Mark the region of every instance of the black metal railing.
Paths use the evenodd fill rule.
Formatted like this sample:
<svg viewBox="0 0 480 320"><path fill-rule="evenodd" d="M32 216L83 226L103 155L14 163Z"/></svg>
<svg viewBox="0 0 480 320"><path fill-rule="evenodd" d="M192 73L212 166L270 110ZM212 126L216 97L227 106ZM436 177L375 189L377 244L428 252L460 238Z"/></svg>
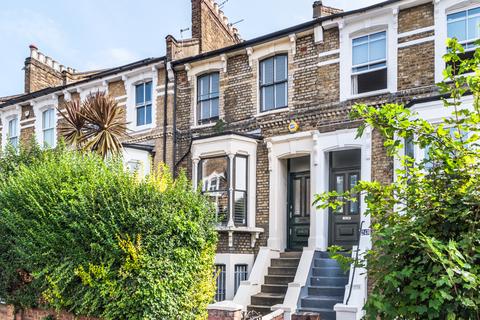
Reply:
<svg viewBox="0 0 480 320"><path fill-rule="evenodd" d="M358 264L359 257L360 243L360 239L363 226L363 225L365 221L361 221L358 234L358 242L356 250L355 257L353 264L353 268L352 273L351 282L349 286L349 291L348 296L346 301L346 305L348 305L351 295L354 281L355 277L356 268Z"/></svg>

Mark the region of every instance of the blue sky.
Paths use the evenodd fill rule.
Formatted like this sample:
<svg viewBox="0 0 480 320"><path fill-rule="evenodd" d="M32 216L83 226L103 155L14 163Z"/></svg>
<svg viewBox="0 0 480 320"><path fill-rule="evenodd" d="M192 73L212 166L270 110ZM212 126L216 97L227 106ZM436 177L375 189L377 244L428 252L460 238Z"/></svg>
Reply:
<svg viewBox="0 0 480 320"><path fill-rule="evenodd" d="M63 64L81 70L87 70L117 66L144 58L164 55L164 38L168 33L180 39L180 29L190 27L190 0L177 0L173 1L161 0L86 0L76 1L54 0L19 0L15 1L2 1L0 8L0 42L2 46L0 53L0 97L23 92L23 69L24 60L29 54L28 46L33 43L44 53ZM311 20L313 0L229 0L224 6L223 10L231 22L245 19L237 26L243 38L248 39L306 21ZM379 2L379 0L324 0L324 4L349 10ZM191 35L184 33L185 39ZM220 3L225 0L216 0Z"/></svg>

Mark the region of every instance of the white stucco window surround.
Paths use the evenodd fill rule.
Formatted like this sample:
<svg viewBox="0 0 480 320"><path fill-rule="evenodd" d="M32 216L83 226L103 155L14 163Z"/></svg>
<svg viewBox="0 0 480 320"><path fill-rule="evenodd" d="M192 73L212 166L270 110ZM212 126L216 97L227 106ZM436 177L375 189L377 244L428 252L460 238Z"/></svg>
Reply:
<svg viewBox="0 0 480 320"><path fill-rule="evenodd" d="M398 13L398 8L386 6L366 13L344 17L338 24L340 32L340 100L344 101L349 99L381 94L391 92L397 91L397 45ZM386 31L386 56L387 78L387 88L379 90L357 94L353 92L352 70L353 64L353 40L365 36L377 33Z"/></svg>
<svg viewBox="0 0 480 320"><path fill-rule="evenodd" d="M256 82L254 86L254 96L256 96L256 117L274 113L283 112L292 107L293 75L293 70L290 68L296 48L296 42L297 36L293 34L287 37L253 47L250 47L246 49L249 60L249 65L254 70ZM287 54L287 107L265 111L261 111L260 77L260 63L264 60L282 54Z"/></svg>
<svg viewBox="0 0 480 320"><path fill-rule="evenodd" d="M157 110L157 99L158 93L156 89L158 85L158 72L156 68L149 66L124 75L122 77L127 95L126 108L126 117L128 125L128 129L136 133L154 128L157 126L156 120ZM152 82L151 92L152 114L152 122L148 124L137 126L136 90L136 86L143 83L147 83Z"/></svg>
<svg viewBox="0 0 480 320"><path fill-rule="evenodd" d="M447 16L454 13L480 7L480 1L476 0L435 0L434 3L435 7L434 11L435 35L435 81L440 83L443 79L442 73L445 68L445 63L442 58L447 52L446 41L448 37L447 26Z"/></svg>
<svg viewBox="0 0 480 320"><path fill-rule="evenodd" d="M54 148L57 144L57 122L60 116L57 110L58 102L57 96L51 96L47 99L33 102L33 112L35 116L35 136L38 144L43 148L44 147L44 141L49 138L44 136L44 123L43 118L44 112L49 110L53 110L53 136L52 140L53 144L48 146L50 148Z"/></svg>
<svg viewBox="0 0 480 320"><path fill-rule="evenodd" d="M103 82L99 82L97 83L90 84L87 86L77 87L76 89L80 96L81 101L83 101L88 97L92 95L94 95L98 92L108 93L108 86L106 82L102 83Z"/></svg>
<svg viewBox="0 0 480 320"><path fill-rule="evenodd" d="M240 232L251 233L251 246L254 247L257 237L263 232L263 228L257 228L255 223L256 213L256 174L257 152L257 139L236 134L225 134L223 135L210 137L194 140L192 144L192 161L193 159L192 178L195 188L199 183L199 165L202 159L206 159L221 156L226 156L228 161L228 169L229 183L228 188L229 208L234 208L234 178L235 174L234 169L234 162L237 156L243 156L247 157L247 184L246 225L236 225L234 221L233 210L229 210L226 225L218 225L217 230L221 232L228 232L229 236L229 246L233 246L233 232Z"/></svg>
<svg viewBox="0 0 480 320"><path fill-rule="evenodd" d="M185 65L185 68L187 72L187 76L188 80L191 85L192 94L191 97L191 128L202 128L214 126L216 123L215 121L207 124L199 124L197 111L198 103L198 78L211 73L218 72L219 74L219 119L224 119L223 98L223 91L220 84L222 80L223 75L227 70L227 57L224 55L207 60Z"/></svg>
<svg viewBox="0 0 480 320"><path fill-rule="evenodd" d="M438 125L444 122L445 119L451 119L452 117L453 107L446 108L442 100L437 99L432 101L415 104L409 107L413 114L412 118L417 118L425 120L434 125ZM467 109L473 112L474 108L473 106L474 100L473 95L469 95L462 98L462 108ZM415 160L419 162L425 159L425 150L418 145L414 145L413 151ZM394 160L394 169L401 169L401 164L400 159L396 158ZM404 148L399 152L399 156L405 155Z"/></svg>
<svg viewBox="0 0 480 320"><path fill-rule="evenodd" d="M123 148L123 161L126 169L131 171L132 173L135 172L141 177L145 177L151 173L152 167L152 159L151 154L149 151L131 147L127 146Z"/></svg>
<svg viewBox="0 0 480 320"><path fill-rule="evenodd" d="M356 129L349 129L323 133L316 131L301 132L289 135L279 136L266 139L267 148L269 152L270 189L269 196L269 231L268 248L283 251L287 246L287 186L288 172L286 159L302 156L310 156L311 200L317 194L329 191L329 152L350 149L361 149L361 179L365 181L371 181L371 132L367 129L362 138L356 139ZM318 209L312 204L310 212L310 234L308 242L309 249L326 251L328 244L328 209ZM363 199L361 199L361 219L365 222L363 228L370 228L370 223L369 217L364 216L365 208Z"/></svg>
<svg viewBox="0 0 480 320"><path fill-rule="evenodd" d="M8 144L9 126L9 122L14 119L17 119L16 123L17 125L16 129L17 131L18 136L18 140L20 140L20 131L21 107L19 106L11 106L5 108L0 111L0 116L2 127L2 148L3 148Z"/></svg>
<svg viewBox="0 0 480 320"><path fill-rule="evenodd" d="M215 259L215 265L225 265L225 287L226 291L225 298L227 300L233 300L235 293L235 265L246 265L247 267L248 275L250 275L254 262L254 254L216 254Z"/></svg>

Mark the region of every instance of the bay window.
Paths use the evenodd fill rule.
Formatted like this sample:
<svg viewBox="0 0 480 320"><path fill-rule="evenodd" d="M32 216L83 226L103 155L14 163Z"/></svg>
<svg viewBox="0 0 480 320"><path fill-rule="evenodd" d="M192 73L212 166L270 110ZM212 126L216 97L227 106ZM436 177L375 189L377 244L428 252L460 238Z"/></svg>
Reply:
<svg viewBox="0 0 480 320"><path fill-rule="evenodd" d="M260 62L260 109L262 112L287 107L288 105L288 56L285 54L281 54L264 60Z"/></svg>
<svg viewBox="0 0 480 320"><path fill-rule="evenodd" d="M213 122L219 119L219 73L215 72L198 77L197 82L197 125L205 124Z"/></svg>
<svg viewBox="0 0 480 320"><path fill-rule="evenodd" d="M7 137L8 141L13 147L17 148L19 144L19 138L18 121L18 117L14 117L8 121L8 126Z"/></svg>
<svg viewBox="0 0 480 320"><path fill-rule="evenodd" d="M224 225L233 223L236 226L247 226L247 176L248 172L247 156L237 155L232 157L223 156L200 159L198 171L199 175L199 180L203 193L212 200L216 208L217 222Z"/></svg>
<svg viewBox="0 0 480 320"><path fill-rule="evenodd" d="M380 90L387 88L387 69L386 46L386 31L383 31L356 38L352 40L352 94L358 94Z"/></svg>
<svg viewBox="0 0 480 320"><path fill-rule="evenodd" d="M135 86L135 95L136 117L136 125L141 126L148 125L152 123L152 81L148 82L142 83Z"/></svg>
<svg viewBox="0 0 480 320"><path fill-rule="evenodd" d="M42 145L45 147L53 147L54 145L54 132L55 128L54 117L54 111L53 107L42 112L42 129L43 141Z"/></svg>

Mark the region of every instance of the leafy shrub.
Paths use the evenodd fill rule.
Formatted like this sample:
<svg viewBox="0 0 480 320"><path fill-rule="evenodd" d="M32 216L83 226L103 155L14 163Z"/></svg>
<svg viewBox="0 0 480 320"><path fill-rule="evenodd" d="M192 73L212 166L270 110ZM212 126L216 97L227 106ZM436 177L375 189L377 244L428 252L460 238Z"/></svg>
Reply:
<svg viewBox="0 0 480 320"><path fill-rule="evenodd" d="M359 136L367 124L377 130L383 136L389 155L401 159L402 169L396 171L396 181L388 186L375 182L361 182L352 193L364 193L367 206L366 214L372 215L373 248L366 256L369 279L373 288L366 305L369 319L463 319L480 319L480 99L480 50L476 51L473 60L461 59L462 47L454 40L449 40L450 51L445 57L448 66L444 72L445 80L440 86L442 93L447 94L443 104L451 111L451 116L439 124L429 123L401 105L389 104L379 108L363 105L356 105L351 117L365 120L365 124L359 128ZM403 154L404 141L409 141L427 151L428 156L421 162ZM325 193L315 198L321 207L334 207L338 205L338 193ZM461 100L468 93L473 94L473 108L468 108ZM351 194L344 194L345 199L351 199Z"/></svg>
<svg viewBox="0 0 480 320"><path fill-rule="evenodd" d="M205 317L207 303L212 301L214 293L213 264L216 242L216 234L213 227L214 216L211 205L195 190L182 172L175 181L164 167L144 182L125 171L121 162L113 160L105 162L97 155L61 150L41 153L27 161L23 159L0 182L0 296L18 307L44 306L70 311L76 314L102 317L106 319L199 319Z"/></svg>

